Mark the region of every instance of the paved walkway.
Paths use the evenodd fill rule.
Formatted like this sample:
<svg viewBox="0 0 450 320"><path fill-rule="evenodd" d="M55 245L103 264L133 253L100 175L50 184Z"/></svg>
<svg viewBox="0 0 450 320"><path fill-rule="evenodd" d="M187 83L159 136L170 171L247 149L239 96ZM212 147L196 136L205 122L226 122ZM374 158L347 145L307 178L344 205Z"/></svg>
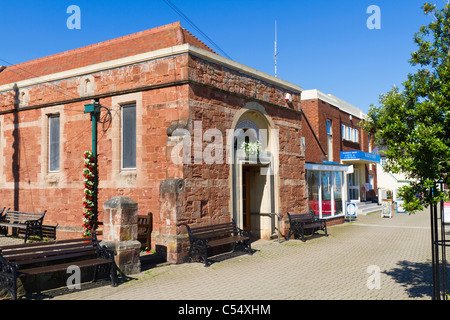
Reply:
<svg viewBox="0 0 450 320"><path fill-rule="evenodd" d="M71 300L107 300L112 299L123 300L132 299L173 300L196 299L207 300L246 300L250 299L263 300L307 300L311 299L326 300L372 300L381 299L392 300L431 299L432 284L430 232L428 211L414 215L397 214L392 218L381 218L378 214L358 217L356 222L329 227L330 237L315 236L304 243L298 240L282 241L258 241L252 245L256 252L251 256L245 254L232 256L214 263L207 269L200 263L161 266L149 269L133 276L136 280L125 282L114 288L107 283L71 292L64 288L64 294L55 295L51 293L39 298ZM0 236L0 243L6 238Z"/></svg>

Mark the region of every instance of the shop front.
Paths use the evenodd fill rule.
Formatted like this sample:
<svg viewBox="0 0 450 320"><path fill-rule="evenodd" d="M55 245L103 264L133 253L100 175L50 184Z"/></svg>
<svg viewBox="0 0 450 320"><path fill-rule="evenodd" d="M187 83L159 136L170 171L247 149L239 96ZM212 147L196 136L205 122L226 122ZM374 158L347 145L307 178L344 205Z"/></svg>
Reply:
<svg viewBox="0 0 450 320"><path fill-rule="evenodd" d="M356 150L358 151L344 151L340 152L341 159L341 163L353 166L353 170L347 174L347 202L360 202L371 201L371 195L376 193L376 188L374 178L376 174L375 167L374 165L380 162L380 156L376 154Z"/></svg>
<svg viewBox="0 0 450 320"><path fill-rule="evenodd" d="M320 218L327 218L331 219L345 216L345 200L346 196L345 191L345 175L352 170L352 167L348 165L342 165L335 163L314 163L308 162L305 164L308 188L308 197L310 209Z"/></svg>

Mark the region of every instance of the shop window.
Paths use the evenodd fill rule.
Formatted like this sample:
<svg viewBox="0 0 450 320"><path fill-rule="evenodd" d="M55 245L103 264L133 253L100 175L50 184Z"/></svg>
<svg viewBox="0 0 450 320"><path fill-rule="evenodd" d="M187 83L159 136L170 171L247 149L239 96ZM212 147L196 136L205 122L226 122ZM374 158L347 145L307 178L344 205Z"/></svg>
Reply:
<svg viewBox="0 0 450 320"><path fill-rule="evenodd" d="M334 211L335 209L335 215L338 215L343 214L343 199L342 195L343 177L343 173L341 172L334 172L334 202L335 206Z"/></svg>
<svg viewBox="0 0 450 320"><path fill-rule="evenodd" d="M307 179L309 195L309 199L310 209L312 209L316 215L320 215L319 204L319 187L320 183L319 178L319 171L308 171L307 174Z"/></svg>
<svg viewBox="0 0 450 320"><path fill-rule="evenodd" d="M307 178L309 197L309 203L310 207L314 212L317 215L321 218L331 217L343 214L343 200L342 196L343 178L343 173L336 171L321 171L307 170Z"/></svg>
<svg viewBox="0 0 450 320"><path fill-rule="evenodd" d="M322 171L321 174L321 217L328 217L332 216L332 206L331 191L332 187L331 182L331 172L327 171Z"/></svg>

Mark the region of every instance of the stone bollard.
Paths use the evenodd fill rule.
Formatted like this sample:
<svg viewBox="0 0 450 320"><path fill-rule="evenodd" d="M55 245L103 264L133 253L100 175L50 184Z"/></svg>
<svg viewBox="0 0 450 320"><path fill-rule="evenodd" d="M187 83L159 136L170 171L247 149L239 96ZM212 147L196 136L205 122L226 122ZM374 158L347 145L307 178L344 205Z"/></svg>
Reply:
<svg viewBox="0 0 450 320"><path fill-rule="evenodd" d="M138 212L138 204L129 197L113 197L104 203L103 230L103 240L100 245L105 245L108 249L115 250L117 254L115 260L117 265L123 273L127 275L139 273L141 271L140 254L141 243L137 240Z"/></svg>

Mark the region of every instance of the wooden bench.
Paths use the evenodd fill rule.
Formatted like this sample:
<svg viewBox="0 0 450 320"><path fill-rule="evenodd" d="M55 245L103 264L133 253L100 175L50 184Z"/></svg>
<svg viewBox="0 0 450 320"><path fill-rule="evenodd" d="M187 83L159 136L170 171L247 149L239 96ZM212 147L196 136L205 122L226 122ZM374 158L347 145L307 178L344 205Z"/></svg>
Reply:
<svg viewBox="0 0 450 320"><path fill-rule="evenodd" d="M42 236L45 240L45 238L49 239L56 240L56 233L57 225L43 225L41 226L42 232ZM19 229L18 231L18 235L21 236L25 236L26 232L26 230L24 229Z"/></svg>
<svg viewBox="0 0 450 320"><path fill-rule="evenodd" d="M120 271L116 266L114 259L115 253L105 247L100 246L95 235L91 238L86 238L45 242L41 242L17 245L4 246L0 248L0 288L6 289L14 300L17 299L17 278L61 271L67 271L68 267L74 265L80 268L94 266L94 276L93 281L97 280L97 273L104 272L109 274L113 286L117 286L117 272Z"/></svg>
<svg viewBox="0 0 450 320"><path fill-rule="evenodd" d="M138 215L138 231L137 240L141 242L141 249L145 249L146 248L150 249L151 245L152 220L152 213L148 211L148 215Z"/></svg>
<svg viewBox="0 0 450 320"><path fill-rule="evenodd" d="M237 246L241 247L251 255L252 253L249 232L238 228L233 219L232 222L213 225L203 226L195 226L193 227L186 224L184 225L187 227L190 243L189 255L193 261L194 256L199 256L203 261L206 268L209 264L208 259L208 249L211 248L229 244L232 244L232 249L234 252Z"/></svg>
<svg viewBox="0 0 450 320"><path fill-rule="evenodd" d="M8 231L8 227L15 228L24 229L25 231L24 242L26 242L29 237L33 235L38 235L42 241L43 236L42 233L42 225L46 210L42 213L15 211L9 209L4 213L4 207L0 216L0 232L3 232L6 237Z"/></svg>
<svg viewBox="0 0 450 320"><path fill-rule="evenodd" d="M328 236L326 223L326 219L321 219L317 217L312 210L308 213L302 214L292 214L288 212L289 221L290 225L288 237L287 235L286 240L288 240L292 234L295 236L300 236L302 241L305 242L305 230L311 229L313 234L319 230L324 231L325 235Z"/></svg>

